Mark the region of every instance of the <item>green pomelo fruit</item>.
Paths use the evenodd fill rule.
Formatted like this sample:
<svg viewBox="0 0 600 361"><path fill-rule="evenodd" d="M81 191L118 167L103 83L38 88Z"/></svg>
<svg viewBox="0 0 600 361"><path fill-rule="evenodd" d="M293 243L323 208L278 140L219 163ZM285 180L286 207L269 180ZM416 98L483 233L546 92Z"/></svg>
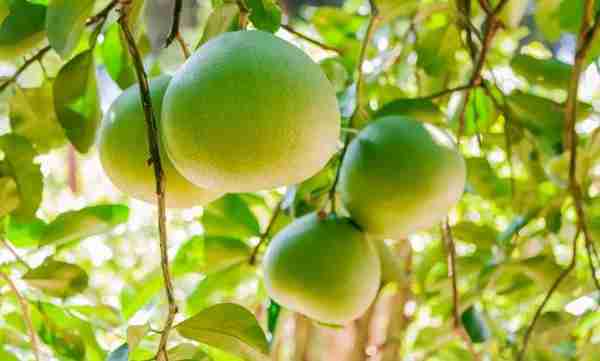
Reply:
<svg viewBox="0 0 600 361"><path fill-rule="evenodd" d="M114 101L105 117L105 123L101 132L99 148L101 162L105 172L117 188L134 198L152 203L156 203L154 169L148 162L150 157L147 136L147 130L145 118L140 99L139 87L135 85L127 89ZM161 161L164 171L166 186L166 203L167 207L182 208L203 205L215 199L223 193L198 187L192 184L179 174L161 146ZM155 114L160 115L163 96L171 79L169 76L161 76L150 81L150 89L153 108ZM160 124L160 116L156 119Z"/></svg>
<svg viewBox="0 0 600 361"><path fill-rule="evenodd" d="M412 119L398 116L382 117L365 127L350 144L341 169L339 188L342 200L354 220L368 233L376 237L398 239L405 237L413 232L431 227L444 218L449 210L460 198L463 192L466 180L466 168L464 160L455 148L448 134L432 125L422 123Z"/></svg>
<svg viewBox="0 0 600 361"><path fill-rule="evenodd" d="M300 218L282 230L273 240L267 250L264 261L264 281L270 297L282 305L323 323L332 324L344 324L362 315L373 301L377 294L381 279L380 260L375 248L349 219L330 216L321 220L315 213Z"/></svg>
<svg viewBox="0 0 600 361"><path fill-rule="evenodd" d="M260 31L227 32L205 43L183 66L174 77L165 95L162 127L167 150L179 172L196 184L210 188L216 188L234 192L249 192L297 183L317 173L336 151L340 129L340 117L334 90L319 66L298 48L268 33Z"/></svg>
<svg viewBox="0 0 600 361"><path fill-rule="evenodd" d="M9 5L9 12L0 25L0 59L10 60L23 55L41 42L45 34L45 27L46 7L41 5L33 4L25 0L7 0Z"/></svg>

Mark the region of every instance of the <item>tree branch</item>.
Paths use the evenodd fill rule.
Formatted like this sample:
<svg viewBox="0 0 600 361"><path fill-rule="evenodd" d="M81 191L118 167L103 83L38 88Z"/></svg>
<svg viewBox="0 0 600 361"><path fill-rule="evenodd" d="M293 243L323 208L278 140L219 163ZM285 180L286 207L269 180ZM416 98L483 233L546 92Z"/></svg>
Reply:
<svg viewBox="0 0 600 361"><path fill-rule="evenodd" d="M453 88L449 88L441 90L441 91L424 96L415 98L413 99L426 100L433 100L450 94L455 92L467 90L471 89L476 86L474 86L470 84L465 84Z"/></svg>
<svg viewBox="0 0 600 361"><path fill-rule="evenodd" d="M181 13L183 5L183 0L174 0L173 13L173 17L171 25L170 31L166 39L165 47L170 46L172 42L180 36L180 29L179 31Z"/></svg>
<svg viewBox="0 0 600 361"><path fill-rule="evenodd" d="M480 356L475 350L471 341L462 326L462 323L460 317L460 304L458 287L457 282L456 257L456 249L455 244L449 223L447 218L441 225L441 230L442 238L446 246L448 257L448 271L452 286L453 310L453 328L456 335L463 339L469 351L475 360L480 360Z"/></svg>
<svg viewBox="0 0 600 361"><path fill-rule="evenodd" d="M499 20L498 15L508 2L508 0L501 0L495 8L490 12L488 14L484 23L484 29L481 49L471 76L469 82L470 88L478 87L482 82L482 71L484 67L486 59L492 44L494 38L498 30L502 25L501 21ZM470 98L470 89L467 89L466 95L459 114L459 126L457 138L459 144L464 132L465 124L465 116L466 108Z"/></svg>
<svg viewBox="0 0 600 361"><path fill-rule="evenodd" d="M165 182L163 168L162 169L159 147L159 138L157 124L152 107L151 99L148 81L141 56L127 22L128 8L124 6L119 22L124 34L135 68L140 89L140 98L144 111L147 128L147 136L149 145L150 161L153 167L156 185L156 195L158 210L158 218L159 238L161 261L161 265L167 300L169 306L168 313L160 340L157 356L157 360L162 361L168 361L167 351L166 349L169 333L172 327L175 316L178 311L174 295L173 284L169 266L166 221L165 192Z"/></svg>
<svg viewBox="0 0 600 361"><path fill-rule="evenodd" d="M366 58L367 49L375 30L375 26L379 18L379 10L374 0L368 0L371 8L371 14L364 39L363 40L357 66L356 99L356 107L350 119L349 128L353 128L357 118L363 116L365 112L364 105L362 98L362 91L364 79L363 65ZM331 205L331 212L335 214L336 212L336 203L335 198L337 185L339 181L341 167L351 139L351 134L346 134L343 148L340 155L340 160L336 172L333 184L329 192L329 197Z"/></svg>
<svg viewBox="0 0 600 361"><path fill-rule="evenodd" d="M274 209L266 229L262 234L259 241L253 249L249 261L249 265L255 265L259 249L269 238L273 227L275 225L276 221L282 210L282 206L284 201L286 197L285 198L285 194L279 201Z"/></svg>
<svg viewBox="0 0 600 361"><path fill-rule="evenodd" d="M524 336L522 348L517 358L517 361L521 361L524 359L529 341L531 335L536 323L541 315L544 308L556 290L562 282L574 268L576 264L577 252L577 239L580 233L580 229L578 228L572 242L572 255L571 260L567 268L562 271L548 291L544 299L536 311L534 317L526 331Z"/></svg>
<svg viewBox="0 0 600 361"><path fill-rule="evenodd" d="M332 51L337 53L341 55L344 51L342 49L325 44L317 40L299 32L294 29L288 24L283 24L280 26L288 32L304 40L325 50Z"/></svg>
<svg viewBox="0 0 600 361"><path fill-rule="evenodd" d="M249 12L250 12L244 1L245 0L236 0L239 10L239 25L241 29L246 29L246 28L248 24Z"/></svg>
<svg viewBox="0 0 600 361"><path fill-rule="evenodd" d="M31 270L31 268L27 262L21 257L20 257L16 251L4 237L0 237L0 241L5 247L11 253L18 263L24 266L27 270Z"/></svg>
<svg viewBox="0 0 600 361"><path fill-rule="evenodd" d="M40 359L39 353L40 353L37 339L35 330L30 316L28 304L24 297L21 295L13 281L12 281L8 275L1 271L0 272L0 277L4 279L15 294L17 298L21 308L30 339L32 351L36 360L39 361Z"/></svg>

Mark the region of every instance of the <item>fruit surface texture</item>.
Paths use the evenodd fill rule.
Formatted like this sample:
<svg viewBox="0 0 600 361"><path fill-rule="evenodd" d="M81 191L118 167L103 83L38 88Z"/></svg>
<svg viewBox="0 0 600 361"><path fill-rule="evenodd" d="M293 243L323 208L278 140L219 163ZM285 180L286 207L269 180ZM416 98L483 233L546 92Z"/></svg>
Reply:
<svg viewBox="0 0 600 361"><path fill-rule="evenodd" d="M183 66L175 75L165 95L162 124L166 148L178 170L193 183L206 187L235 192L249 192L298 183L319 171L337 150L340 127L340 116L334 89L318 65L299 49L271 34L259 31L228 32L204 44Z"/></svg>
<svg viewBox="0 0 600 361"><path fill-rule="evenodd" d="M330 216L322 219L313 213L300 218L288 226L275 237L267 249L264 261L264 274L265 284L271 297L284 306L321 322L331 324L344 324L362 315L373 301L377 293L381 277L380 262L376 249L349 219Z"/></svg>
<svg viewBox="0 0 600 361"><path fill-rule="evenodd" d="M426 229L441 221L462 195L466 180L466 168L464 160L455 148L451 139L443 130L416 120L399 116L390 116L378 119L364 128L350 144L341 169L339 189L342 199L352 218L368 233L375 237L398 239L405 237L413 232Z"/></svg>
<svg viewBox="0 0 600 361"><path fill-rule="evenodd" d="M139 87L135 85L127 89L115 100L106 114L100 138L99 149L101 162L105 172L116 187L131 197L151 203L156 203L154 170L152 166L147 163L150 158L147 137L147 129L143 110L140 100ZM205 189L195 186L178 173L161 145L161 161L164 171L166 186L166 206L176 208L184 208L203 205L218 197L221 193ZM150 90L153 108L158 122L160 121L161 102L171 78L166 75L150 80Z"/></svg>

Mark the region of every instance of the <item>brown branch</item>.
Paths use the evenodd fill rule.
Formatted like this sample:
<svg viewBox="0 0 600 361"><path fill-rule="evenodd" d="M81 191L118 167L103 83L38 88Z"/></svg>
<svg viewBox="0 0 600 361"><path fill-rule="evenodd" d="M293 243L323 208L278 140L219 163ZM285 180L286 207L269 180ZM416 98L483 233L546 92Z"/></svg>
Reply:
<svg viewBox="0 0 600 361"><path fill-rule="evenodd" d="M529 341L533 330L544 308L554 293L562 282L575 267L576 266L577 252L577 239L580 233L580 229L578 228L572 242L572 255L571 260L567 268L563 270L554 282L544 298L544 299L536 311L532 320L524 335L522 348L517 358L517 361L521 361L524 359Z"/></svg>
<svg viewBox="0 0 600 361"><path fill-rule="evenodd" d="M482 72L490 49L494 38L498 30L502 25L502 24L498 17L499 14L503 8L508 2L508 0L501 0L495 8L490 12L488 14L484 23L484 29L481 49L471 76L469 82L470 88L478 87L482 82ZM459 126L457 138L457 141L460 145L460 141L464 132L465 124L465 114L467 105L469 101L471 92L468 88L465 98L460 110L459 117Z"/></svg>
<svg viewBox="0 0 600 361"><path fill-rule="evenodd" d="M293 28L288 24L282 24L281 27L290 33L304 40L325 50L332 51L337 53L341 55L343 53L343 49L328 45L324 43L309 36L299 32Z"/></svg>
<svg viewBox="0 0 600 361"><path fill-rule="evenodd" d="M587 55L590 49L592 41L600 25L600 15L594 16L594 0L587 0L585 4L585 12L582 19L582 24L578 35L574 62L569 83L568 94L567 100L565 104L565 128L566 150L570 151L569 168L569 190L573 199L577 217L577 224L579 229L583 232L586 248L588 254L590 269L595 286L600 290L600 283L597 278L592 252L593 242L591 234L588 229L584 207L582 189L576 177L577 157L577 134L575 129L577 108L577 101L580 77L582 71L585 65Z"/></svg>
<svg viewBox="0 0 600 361"><path fill-rule="evenodd" d="M9 85L16 81L19 76L32 64L41 59L51 48L50 46L46 46L41 49L34 55L23 63L11 77L5 81L0 85L0 92L4 91Z"/></svg>
<svg viewBox="0 0 600 361"><path fill-rule="evenodd" d="M86 26L88 26L96 23L108 17L109 13L114 9L119 2L119 0L113 0L95 15L87 19L86 24Z"/></svg>
<svg viewBox="0 0 600 361"><path fill-rule="evenodd" d="M24 297L21 295L13 281L12 281L8 275L1 271L0 272L0 277L4 279L11 289L17 298L21 308L30 339L32 351L36 360L39 361L40 359L39 353L40 353L37 339L35 330L30 316L28 304Z"/></svg>
<svg viewBox="0 0 600 361"><path fill-rule="evenodd" d="M363 39L357 66L356 98L356 107L350 119L349 128L354 128L355 121L359 116L363 116L365 112L364 105L362 99L362 91L364 79L363 65L366 58L367 49L375 30L375 26L379 18L379 10L374 0L368 0L371 8L371 14L364 39ZM329 192L329 197L331 205L331 213L336 214L336 201L335 201L337 185L339 181L341 167L351 139L351 134L347 134L345 138L344 145L340 155L340 158L333 184Z"/></svg>
<svg viewBox="0 0 600 361"><path fill-rule="evenodd" d="M2 243L7 250L11 253L18 263L24 266L27 270L31 270L31 268L27 262L21 257L19 255L16 251L4 237L0 237L0 243Z"/></svg>
<svg viewBox="0 0 600 361"><path fill-rule="evenodd" d="M282 210L282 206L286 196L284 195L279 201L274 209L266 229L262 234L259 241L254 248L249 259L249 265L255 265L258 253L260 248L269 238L273 228L276 223L276 221Z"/></svg>
<svg viewBox="0 0 600 361"><path fill-rule="evenodd" d="M236 0L239 10L239 25L241 29L246 29L248 25L248 23L249 15L250 11L246 4L244 0Z"/></svg>
<svg viewBox="0 0 600 361"><path fill-rule="evenodd" d="M158 210L158 222L161 265L167 300L169 306L168 313L159 343L159 346L156 358L160 361L168 361L166 346L169 334L173 324L175 316L178 311L174 295L173 284L169 267L167 237L166 220L165 193L165 182L163 168L162 169L159 147L159 138L157 124L152 107L151 99L148 81L141 55L137 47L127 21L128 9L124 6L119 22L125 36L129 51L134 63L140 89L140 99L143 106L147 130L147 136L149 145L150 161L153 167L156 185L156 195Z"/></svg>
<svg viewBox="0 0 600 361"><path fill-rule="evenodd" d="M189 58L191 54L190 53L189 49L186 44L183 38L180 34L176 34L176 39L184 56L185 59Z"/></svg>
<svg viewBox="0 0 600 361"><path fill-rule="evenodd" d="M448 88L432 94L420 97L419 97L413 99L426 100L432 100L451 94L455 92L462 91L470 89L472 89L474 86L470 84L465 84L463 85L457 86L453 88Z"/></svg>
<svg viewBox="0 0 600 361"><path fill-rule="evenodd" d="M180 31L179 29L180 25L180 21L183 2L182 0L174 0L173 13L173 17L169 34L166 39L165 47L170 46L172 42L180 37Z"/></svg>
<svg viewBox="0 0 600 361"><path fill-rule="evenodd" d="M462 325L460 317L460 301L457 281L456 258L456 249L455 244L449 223L447 218L441 225L441 230L442 238L446 246L448 257L448 271L452 286L453 312L453 328L456 335L463 339L469 351L475 360L480 360L480 356L475 350L472 343Z"/></svg>

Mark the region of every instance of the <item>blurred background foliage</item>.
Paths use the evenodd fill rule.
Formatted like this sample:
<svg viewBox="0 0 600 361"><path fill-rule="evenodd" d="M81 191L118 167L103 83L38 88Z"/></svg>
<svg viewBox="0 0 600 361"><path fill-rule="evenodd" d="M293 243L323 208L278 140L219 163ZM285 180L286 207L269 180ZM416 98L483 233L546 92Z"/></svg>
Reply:
<svg viewBox="0 0 600 361"><path fill-rule="evenodd" d="M516 360L529 324L552 285L570 263L577 229L575 208L568 187L569 154L564 139L564 109L579 28L584 14L584 0L510 0L499 15L501 24L489 46L480 87L466 91L445 91L468 84L486 32L486 7L496 6L497 0L375 0L380 14L362 66L365 79L364 100L369 114L359 124L384 114L406 114L463 135L460 146L468 164L468 185L462 201L448 216L455 245L460 328L454 326L452 282L443 234L438 227L400 240L376 240L384 263L384 282L377 300L365 316L340 329L321 325L281 308L269 300L262 284L260 267L248 263L275 210L281 209L270 235L298 216L323 208L339 161L335 159L315 177L290 188L250 194L228 194L204 208L168 211L169 245L180 322L198 313L206 327L220 327L214 315L225 315L238 324L248 321L239 309L217 304L230 301L251 310L267 335L272 360ZM68 10L55 10L67 1L5 0L0 3L0 73L6 83L0 96L0 269L5 278L0 279L0 360L33 360L33 348L21 300L27 304L42 360L149 360L155 353L166 308L160 265L155 207L130 199L116 190L102 173L93 141L103 113L120 91L137 81L114 10L99 26L86 26L86 19L110 3L103 0L78 1ZM282 0L279 8L273 0L248 1L252 26L274 32L300 47L321 65L336 89L345 125L356 106L357 65L369 18L369 3L362 0ZM525 360L597 360L600 347L600 293L590 271L600 264L599 256L579 242L574 271L568 274L539 315ZM596 247L600 236L600 142L599 131L600 38L594 38L581 75L576 128L578 136L577 179L581 186L587 225ZM172 0L134 0L133 29L149 75L174 72L185 59L177 45L163 47L172 22ZM183 0L181 33L192 50L212 36L238 27L238 4L225 0ZM222 345L240 339L200 342L186 340L192 331L183 327L171 337L170 360L235 360L242 354ZM8 49L14 41L29 43L33 49L17 56ZM9 27L26 20L25 31L11 33ZM24 15L17 6L33 6ZM257 253L259 266L263 248Z"/></svg>

